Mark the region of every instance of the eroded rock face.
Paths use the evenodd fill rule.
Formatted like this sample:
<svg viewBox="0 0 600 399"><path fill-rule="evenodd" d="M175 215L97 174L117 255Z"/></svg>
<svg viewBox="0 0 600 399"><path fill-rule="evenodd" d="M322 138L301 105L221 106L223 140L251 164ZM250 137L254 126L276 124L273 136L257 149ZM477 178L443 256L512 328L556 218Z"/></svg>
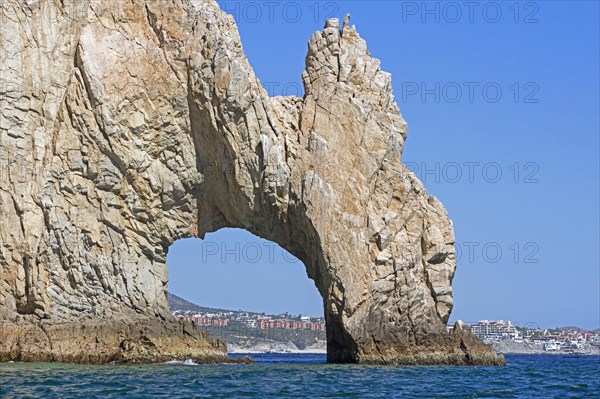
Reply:
<svg viewBox="0 0 600 399"><path fill-rule="evenodd" d="M6 360L36 348L17 326L70 331L83 317L101 331L114 320L123 321L103 346L85 346L91 357L101 350L117 358L146 360L167 353L174 357L223 355L224 347L178 325L169 312L166 296L166 251L177 238L199 237L223 227L238 227L275 242L302 260L324 299L328 341L328 359L333 362L499 364L503 361L461 327L448 335L445 326L452 308L452 281L456 265L452 224L441 202L427 194L420 181L400 162L407 130L392 93L390 74L383 72L354 28L330 19L309 41L304 75L305 97L269 97L246 60L233 18L219 10L213 0L129 1L88 0L72 4L54 0L31 2L2 1L0 159L2 178L0 189L0 315L3 325L0 350ZM51 359L77 361L77 357L59 356L77 346L71 334L38 334ZM124 327L130 319L146 331L133 333Z"/></svg>

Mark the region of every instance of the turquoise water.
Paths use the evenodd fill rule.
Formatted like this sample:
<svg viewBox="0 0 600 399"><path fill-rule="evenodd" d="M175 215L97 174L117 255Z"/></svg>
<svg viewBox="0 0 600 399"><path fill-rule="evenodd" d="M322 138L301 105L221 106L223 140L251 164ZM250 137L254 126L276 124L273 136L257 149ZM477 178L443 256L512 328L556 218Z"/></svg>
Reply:
<svg viewBox="0 0 600 399"><path fill-rule="evenodd" d="M136 366L117 365L87 366L43 363L31 364L20 363L0 364L0 398L80 398L84 399L103 398L292 398L542 398L600 398L600 357L532 356L507 356L507 367L395 367L340 365L326 365L324 355L253 355L258 363L251 365L188 365L179 363Z"/></svg>

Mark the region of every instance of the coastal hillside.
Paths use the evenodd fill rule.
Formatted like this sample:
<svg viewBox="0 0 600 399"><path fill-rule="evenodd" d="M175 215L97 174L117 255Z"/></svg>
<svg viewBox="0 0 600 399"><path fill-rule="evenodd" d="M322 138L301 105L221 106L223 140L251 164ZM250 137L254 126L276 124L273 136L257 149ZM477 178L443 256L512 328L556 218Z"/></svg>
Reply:
<svg viewBox="0 0 600 399"><path fill-rule="evenodd" d="M325 320L321 317L317 318L298 315L294 316L286 313L277 315L239 310L230 310L200 306L169 292L168 301L171 310L176 317L185 318L195 323L198 328L211 336L226 342L229 353L262 353L266 352L287 353L326 353Z"/></svg>
<svg viewBox="0 0 600 399"><path fill-rule="evenodd" d="M229 310L215 308L205 307L195 304L172 293L168 291L168 302L170 307L173 312L177 311L178 312L206 312L210 313L229 312Z"/></svg>

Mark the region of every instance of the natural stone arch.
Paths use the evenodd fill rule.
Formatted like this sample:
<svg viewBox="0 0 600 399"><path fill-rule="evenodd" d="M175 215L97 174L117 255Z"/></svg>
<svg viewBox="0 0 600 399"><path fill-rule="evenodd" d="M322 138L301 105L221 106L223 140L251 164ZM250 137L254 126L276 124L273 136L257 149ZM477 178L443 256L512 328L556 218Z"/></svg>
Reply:
<svg viewBox="0 0 600 399"><path fill-rule="evenodd" d="M420 181L400 162L407 129L392 95L390 75L382 71L355 30L332 19L310 39L304 75L305 97L269 97L246 60L233 18L221 12L212 0L132 1L115 8L112 1L79 2L75 8L53 0L47 3L54 17L47 21L36 6L26 10L13 1L2 4L19 18L7 19L1 45L9 54L1 74L18 88L7 93L1 129L3 151L9 164L29 158L20 172L26 181L17 181L11 173L0 191L0 211L3 221L0 263L0 314L7 333L0 348L0 358L34 358L77 361L138 360L154 361L172 357L223 356L223 345L206 338L185 323L178 325L169 312L166 296L166 251L177 238L199 237L223 227L239 227L278 244L302 260L324 299L328 341L328 361L339 362L491 364L502 361L461 327L449 335L445 328L452 306L451 284L455 268L453 227L441 203L426 193ZM13 331L22 323L38 326L48 341L33 343ZM93 324L95 333L80 334L79 341L67 340L60 332L83 322ZM38 81L44 82L41 92L30 95L23 90ZM26 47L20 37L34 37Z"/></svg>

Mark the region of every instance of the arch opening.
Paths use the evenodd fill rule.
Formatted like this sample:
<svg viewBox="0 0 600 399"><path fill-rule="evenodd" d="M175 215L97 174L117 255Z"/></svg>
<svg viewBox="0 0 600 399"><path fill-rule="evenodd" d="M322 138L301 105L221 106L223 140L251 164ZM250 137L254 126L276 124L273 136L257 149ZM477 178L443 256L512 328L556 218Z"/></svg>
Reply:
<svg viewBox="0 0 600 399"><path fill-rule="evenodd" d="M222 341L226 342L230 353L280 352L287 353L326 353L326 326L323 309L323 299L312 279L307 277L307 270L301 261L277 244L239 228L223 228L205 235L204 239L192 238L179 239L170 246L167 257L168 277L168 297L171 311L176 317L193 321L197 328Z"/></svg>

